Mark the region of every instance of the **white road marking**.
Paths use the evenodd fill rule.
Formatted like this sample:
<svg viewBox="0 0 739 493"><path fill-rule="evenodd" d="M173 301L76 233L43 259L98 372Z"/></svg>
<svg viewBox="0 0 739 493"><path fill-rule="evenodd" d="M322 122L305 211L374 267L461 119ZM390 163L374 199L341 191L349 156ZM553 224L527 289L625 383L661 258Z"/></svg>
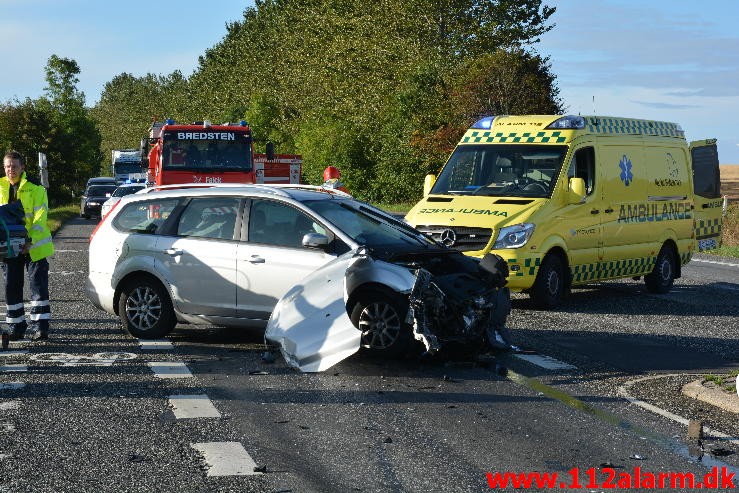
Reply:
<svg viewBox="0 0 739 493"><path fill-rule="evenodd" d="M50 271L49 274L60 275L66 276L78 274L87 274L87 271L82 270L78 270L76 271Z"/></svg>
<svg viewBox="0 0 739 493"><path fill-rule="evenodd" d="M0 366L0 372L26 372L29 370L28 369L27 365L21 364L7 364L9 365Z"/></svg>
<svg viewBox="0 0 739 493"><path fill-rule="evenodd" d="M55 249L55 253L76 253L80 252L80 250L62 249Z"/></svg>
<svg viewBox="0 0 739 493"><path fill-rule="evenodd" d="M0 411L15 410L19 409L20 407L20 401L14 400L9 400L11 401L0 402Z"/></svg>
<svg viewBox="0 0 739 493"><path fill-rule="evenodd" d="M8 454L0 453L0 460L8 459L13 457L13 455L12 454Z"/></svg>
<svg viewBox="0 0 739 493"><path fill-rule="evenodd" d="M628 389L634 384L643 381L656 379L675 376L683 376L686 374L659 374L640 378L626 382L618 388L618 394L631 403L681 424L685 426L689 426L689 420L641 400L633 397L629 394ZM739 444L739 438L731 436L705 426L703 428L708 435L715 436L734 444ZM696 377L703 376L702 374L696 374Z"/></svg>
<svg viewBox="0 0 739 493"><path fill-rule="evenodd" d="M174 349L173 345L170 341L166 339L146 340L141 340L141 338L138 342L142 350L167 350Z"/></svg>
<svg viewBox="0 0 739 493"><path fill-rule="evenodd" d="M6 384L0 383L0 390L17 390L21 389L25 387L25 383L19 382L11 382Z"/></svg>
<svg viewBox="0 0 739 493"><path fill-rule="evenodd" d="M204 393L199 395L173 395L169 397L169 403L173 410L174 415L178 419L205 418L217 418L222 417L220 413L215 407L210 399Z"/></svg>
<svg viewBox="0 0 739 493"><path fill-rule="evenodd" d="M705 263L735 267L739 267L739 264L725 262L708 260L700 259L695 259L695 258L691 260L697 262Z"/></svg>
<svg viewBox="0 0 739 493"><path fill-rule="evenodd" d="M516 357L523 360L546 369L553 370L576 369L576 367L568 363L560 361L548 356L542 355L515 354Z"/></svg>
<svg viewBox="0 0 739 493"><path fill-rule="evenodd" d="M257 465L244 448L242 444L238 442L208 442L191 444L191 446L201 454L208 467L207 476L211 477L216 476L255 475L262 474L253 470Z"/></svg>
<svg viewBox="0 0 739 493"><path fill-rule="evenodd" d="M0 351L0 357L10 357L23 355L27 355L29 352L26 350L21 350L17 351Z"/></svg>
<svg viewBox="0 0 739 493"><path fill-rule="evenodd" d="M148 362L149 365L157 378L189 378L194 377L184 362Z"/></svg>
<svg viewBox="0 0 739 493"><path fill-rule="evenodd" d="M66 353L43 353L35 354L30 357L34 361L62 363L62 366L111 366L116 360L129 360L137 358L136 354L123 352L108 352L106 353L97 353L91 356L70 354Z"/></svg>

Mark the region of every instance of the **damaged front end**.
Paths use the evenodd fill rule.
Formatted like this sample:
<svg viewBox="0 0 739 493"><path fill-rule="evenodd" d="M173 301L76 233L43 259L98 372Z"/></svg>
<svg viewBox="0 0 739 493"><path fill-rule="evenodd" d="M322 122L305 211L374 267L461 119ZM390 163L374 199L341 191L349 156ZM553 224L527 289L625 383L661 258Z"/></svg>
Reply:
<svg viewBox="0 0 739 493"><path fill-rule="evenodd" d="M409 297L409 309L406 323L412 324L414 338L423 344L427 354L437 354L444 346L455 345L470 348L476 346L480 348L487 348L486 340L494 337L495 330L504 323L510 309L507 290L503 289L508 274L507 265L500 257L488 254L479 265L466 264L467 258L463 258L465 265L457 266L462 271L448 272L450 266L445 262L444 268L435 275L424 267L418 268L415 272L416 279Z"/></svg>
<svg viewBox="0 0 739 493"><path fill-rule="evenodd" d="M472 351L485 348L496 327L504 322L509 310L507 290L503 288L508 273L505 261L494 255L487 256L480 262L455 251L440 249L399 253L385 253L361 248L342 256L307 277L278 303L269 322L265 336L267 341L277 344L289 365L308 372L323 371L354 353L362 346L377 354L392 356L406 353L414 339L420 341L428 354L435 354L453 345Z"/></svg>

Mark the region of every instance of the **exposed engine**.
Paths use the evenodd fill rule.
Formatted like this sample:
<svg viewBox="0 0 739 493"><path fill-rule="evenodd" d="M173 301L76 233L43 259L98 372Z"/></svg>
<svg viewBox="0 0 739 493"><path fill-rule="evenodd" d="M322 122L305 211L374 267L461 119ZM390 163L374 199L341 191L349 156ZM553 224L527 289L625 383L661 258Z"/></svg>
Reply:
<svg viewBox="0 0 739 493"><path fill-rule="evenodd" d="M420 267L415 270L416 279L409 298L410 307L406 321L413 326L414 337L423 343L428 354L437 353L446 343L459 343L464 344L485 341L491 326L499 316L495 310L504 309L499 301L499 291L505 284L508 271L505 261L497 255L488 254L480 263L476 271L449 273L434 276L427 268Z"/></svg>

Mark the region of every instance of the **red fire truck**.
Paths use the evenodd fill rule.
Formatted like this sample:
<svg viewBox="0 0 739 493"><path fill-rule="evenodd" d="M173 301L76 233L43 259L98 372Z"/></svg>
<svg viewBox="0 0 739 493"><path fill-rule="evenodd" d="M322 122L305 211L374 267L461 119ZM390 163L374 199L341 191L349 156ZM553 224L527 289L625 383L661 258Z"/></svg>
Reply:
<svg viewBox="0 0 739 493"><path fill-rule="evenodd" d="M300 155L275 155L272 146L268 144L267 154L254 154L251 130L245 121L215 125L207 121L190 124L178 124L173 120L152 123L148 139L142 139L142 156L148 156L148 161L144 159L142 166L148 166L147 181L148 186L189 183L300 183L302 159Z"/></svg>

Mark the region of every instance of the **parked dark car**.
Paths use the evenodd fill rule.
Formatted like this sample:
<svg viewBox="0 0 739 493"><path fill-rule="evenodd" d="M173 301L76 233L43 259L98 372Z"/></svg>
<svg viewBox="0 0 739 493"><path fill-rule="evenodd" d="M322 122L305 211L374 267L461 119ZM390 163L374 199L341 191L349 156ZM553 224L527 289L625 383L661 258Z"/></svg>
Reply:
<svg viewBox="0 0 739 493"><path fill-rule="evenodd" d="M89 187L93 185L116 185L115 177L95 177L91 178L87 181L86 187Z"/></svg>
<svg viewBox="0 0 739 493"><path fill-rule="evenodd" d="M85 191L81 199L80 212L80 216L86 219L93 217L101 217L101 206L113 193L117 187L114 185L91 185Z"/></svg>

